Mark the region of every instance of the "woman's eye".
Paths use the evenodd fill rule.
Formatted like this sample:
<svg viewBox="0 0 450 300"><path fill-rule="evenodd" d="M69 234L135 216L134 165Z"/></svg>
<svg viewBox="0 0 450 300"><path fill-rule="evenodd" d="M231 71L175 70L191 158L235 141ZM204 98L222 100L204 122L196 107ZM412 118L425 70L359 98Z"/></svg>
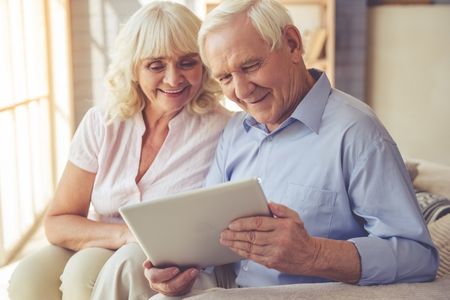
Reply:
<svg viewBox="0 0 450 300"><path fill-rule="evenodd" d="M181 68L185 69L189 69L195 67L197 65L198 61L194 60L184 60L186 61L181 61L180 64L179 64Z"/></svg>
<svg viewBox="0 0 450 300"><path fill-rule="evenodd" d="M153 62L147 65L147 69L149 69L151 71L157 72L161 71L166 67L160 62Z"/></svg>

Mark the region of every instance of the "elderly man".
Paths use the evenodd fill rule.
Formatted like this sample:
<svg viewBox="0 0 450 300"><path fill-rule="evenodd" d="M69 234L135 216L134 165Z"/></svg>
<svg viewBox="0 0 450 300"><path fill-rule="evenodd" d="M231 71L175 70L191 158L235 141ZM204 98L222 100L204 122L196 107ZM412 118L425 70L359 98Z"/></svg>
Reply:
<svg viewBox="0 0 450 300"><path fill-rule="evenodd" d="M275 218L257 217L237 219L221 235L220 242L245 258L234 267L237 285L245 287L333 281L339 281L364 285L434 280L438 265L438 254L431 240L417 204L411 183L396 144L368 106L356 99L331 87L325 73L305 68L301 36L284 7L273 0L225 0L206 17L199 34L199 41L202 59L219 82L225 95L240 106L244 112L235 114L225 129L206 182L207 186L250 177L260 177L266 195L272 202L269 206ZM191 270L171 276L163 270L154 270L153 276L148 276L155 287L161 287L163 281L166 294L178 294L188 291L198 273Z"/></svg>

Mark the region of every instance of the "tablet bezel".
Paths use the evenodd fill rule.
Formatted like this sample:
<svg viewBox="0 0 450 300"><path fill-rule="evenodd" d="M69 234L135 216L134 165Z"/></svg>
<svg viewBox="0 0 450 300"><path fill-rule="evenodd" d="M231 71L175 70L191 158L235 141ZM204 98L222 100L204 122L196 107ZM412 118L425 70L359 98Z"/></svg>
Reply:
<svg viewBox="0 0 450 300"><path fill-rule="evenodd" d="M173 266L186 267L203 267L226 264L243 259L239 255L219 243L220 232L225 229L231 221L238 218L258 215L271 216L266 198L257 178L243 180L224 183L208 188L198 189L123 207L118 210L148 258L154 266L161 267Z"/></svg>

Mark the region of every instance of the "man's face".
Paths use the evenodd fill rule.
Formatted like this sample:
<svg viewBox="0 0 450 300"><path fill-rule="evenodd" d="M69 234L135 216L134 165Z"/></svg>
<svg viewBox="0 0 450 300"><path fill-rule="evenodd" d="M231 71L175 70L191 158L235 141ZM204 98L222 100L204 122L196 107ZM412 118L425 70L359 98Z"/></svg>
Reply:
<svg viewBox="0 0 450 300"><path fill-rule="evenodd" d="M301 56L301 50L291 50L286 38L283 42L282 48L271 51L269 45L260 36L248 19L244 16L239 16L232 25L212 32L207 35L205 43L205 54L213 75L220 83L225 96L236 103L245 111L254 117L257 121L266 125L269 131L273 131L286 119L290 116L300 100L298 88L299 76L299 69L294 67Z"/></svg>

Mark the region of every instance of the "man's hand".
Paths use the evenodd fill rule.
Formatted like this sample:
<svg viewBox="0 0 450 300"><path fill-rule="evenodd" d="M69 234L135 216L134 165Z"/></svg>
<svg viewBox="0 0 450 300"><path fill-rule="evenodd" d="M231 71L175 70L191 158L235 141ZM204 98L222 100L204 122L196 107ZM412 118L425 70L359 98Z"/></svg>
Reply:
<svg viewBox="0 0 450 300"><path fill-rule="evenodd" d="M270 203L269 207L275 218L269 217L251 217L238 219L230 223L228 229L222 232L220 242L243 257L250 259L269 268L272 268L284 273L296 275L316 276L349 283L355 283L359 281L361 274L361 265L358 252L354 244L348 241L327 239L309 236L297 212L283 205Z"/></svg>
<svg viewBox="0 0 450 300"><path fill-rule="evenodd" d="M156 268L152 265L150 261L145 261L143 265L145 269L144 273L146 278L149 282L150 288L159 293L169 296L179 296L188 293L191 289L199 273L199 270L194 268L190 268L182 272L176 267L171 267L163 269Z"/></svg>
<svg viewBox="0 0 450 300"><path fill-rule="evenodd" d="M314 238L309 235L305 229L304 225L299 216L296 212L281 204L270 203L269 207L275 218L262 216L242 218L236 220L229 224L228 229L223 231L221 235L220 242L243 257L250 259L258 263L285 273L292 274L311 274L314 262L317 258L318 250L318 246Z"/></svg>

